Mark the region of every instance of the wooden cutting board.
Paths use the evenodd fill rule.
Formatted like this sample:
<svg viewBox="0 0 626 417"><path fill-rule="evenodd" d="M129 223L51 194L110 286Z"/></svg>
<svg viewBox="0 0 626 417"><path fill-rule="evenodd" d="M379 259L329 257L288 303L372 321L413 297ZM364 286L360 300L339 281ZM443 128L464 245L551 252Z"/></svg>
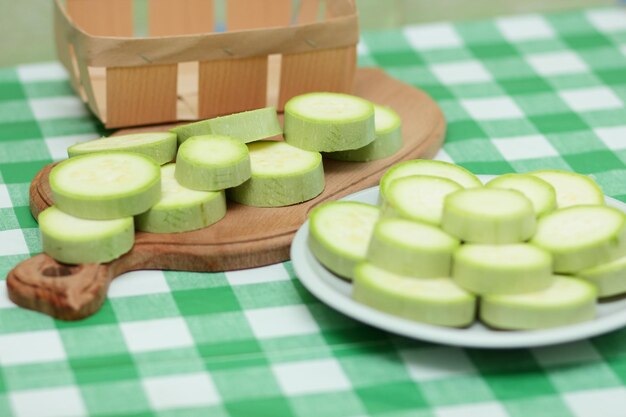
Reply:
<svg viewBox="0 0 626 417"><path fill-rule="evenodd" d="M229 203L226 217L210 228L179 234L155 234L136 232L136 244L128 254L107 264L91 264L72 266L60 264L45 254L37 255L17 265L7 276L8 296L20 306L39 311L60 319L75 320L89 316L98 310L104 301L109 284L116 277L131 270L148 269L195 271L220 271L250 268L279 262L289 259L289 247L294 234L306 219L309 211L319 203L336 199L377 184L383 173L392 165L403 160L419 158L431 158L441 146L445 132L445 120L441 111L432 99L422 91L387 76L383 71L375 69L359 69L355 84L355 94L396 110L403 120L403 148L390 158L366 163L343 162L324 160L326 187L320 196L303 204L278 208L258 208ZM33 180L30 188L31 210L35 218L43 210L53 204L48 179L53 163L43 168ZM143 130L164 130L163 126L143 128Z"/></svg>

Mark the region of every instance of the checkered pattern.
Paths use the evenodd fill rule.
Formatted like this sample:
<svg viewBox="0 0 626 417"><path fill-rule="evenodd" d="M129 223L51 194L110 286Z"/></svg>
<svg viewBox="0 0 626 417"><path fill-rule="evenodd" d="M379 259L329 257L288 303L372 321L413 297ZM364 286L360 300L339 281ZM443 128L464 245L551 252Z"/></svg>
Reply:
<svg viewBox="0 0 626 417"><path fill-rule="evenodd" d="M338 417L342 416L493 417L626 417L626 330L564 346L527 350L494 351L451 348L405 339L360 324L326 307L308 293L295 277L290 262L253 270L221 273L132 272L114 282L102 311L85 321L70 324L15 307L7 298L5 284L0 280L0 416L32 417L113 416L259 416ZM440 104L448 118L448 137L440 159L451 160L483 175L546 168L563 168L594 175L606 193L626 202L626 12L614 8L538 16L533 15L467 23L423 25L390 31L364 33L359 49L360 64L384 67L393 76L427 90ZM70 91L65 73L56 63L0 69L0 278L18 262L41 250L36 224L28 210L28 183L43 165L63 157L67 145L105 133Z"/></svg>

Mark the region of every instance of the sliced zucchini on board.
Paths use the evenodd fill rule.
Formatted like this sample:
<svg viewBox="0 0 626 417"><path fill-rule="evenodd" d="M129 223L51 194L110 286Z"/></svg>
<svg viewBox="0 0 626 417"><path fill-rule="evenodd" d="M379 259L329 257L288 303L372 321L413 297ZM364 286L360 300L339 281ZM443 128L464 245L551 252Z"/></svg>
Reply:
<svg viewBox="0 0 626 417"><path fill-rule="evenodd" d="M321 204L312 210L309 217L310 221L308 241L308 245L312 253L324 266L337 275L349 279L353 278L354 268L357 263L364 261L373 229L379 217L379 211L378 207L356 202L339 201Z"/></svg>
<svg viewBox="0 0 626 417"><path fill-rule="evenodd" d="M247 146L238 140L229 136L213 135L204 135L190 138L180 146L177 157L175 177L178 182L185 187L195 190L204 191L216 191L237 186L250 178L251 172L249 152Z"/></svg>
<svg viewBox="0 0 626 417"><path fill-rule="evenodd" d="M242 142L246 143L283 134L277 115L276 109L272 107L268 107L224 116L179 126L169 130L177 134L179 144L181 144L191 137L210 134L217 135L230 136L236 138Z"/></svg>
<svg viewBox="0 0 626 417"><path fill-rule="evenodd" d="M228 199L246 205L260 207L275 207L292 205L314 198L323 191L325 184L321 153L308 151L292 146L285 142L269 141L259 141L248 145L251 163L251 178L242 184L227 191Z"/></svg>
<svg viewBox="0 0 626 417"><path fill-rule="evenodd" d="M372 142L364 147L358 149L326 153L324 156L328 158L341 161L364 162L382 159L392 155L398 151L402 146L401 118L392 108L375 105L375 129L376 139Z"/></svg>
<svg viewBox="0 0 626 417"><path fill-rule="evenodd" d="M382 217L401 217L409 220L420 221L434 225L440 225L442 216L444 201L445 197L454 192L463 189L461 185L449 179L422 175L415 175L396 179L389 185L387 193L382 205Z"/></svg>
<svg viewBox="0 0 626 417"><path fill-rule="evenodd" d="M561 208L578 205L588 205L592 204L601 205L605 204L604 196L602 191L598 185L592 179L587 176L567 171L551 170L542 170L529 173L529 174L537 177L552 185L556 192L557 203L557 207Z"/></svg>
<svg viewBox="0 0 626 417"><path fill-rule="evenodd" d="M85 219L102 220L121 218L143 213L159 201L161 194L160 167L153 159L140 154L121 152L102 152L74 157L60 163L52 169L49 178L53 198L58 208L71 215Z"/></svg>
<svg viewBox="0 0 626 417"><path fill-rule="evenodd" d="M367 253L367 259L371 264L398 274L410 277L423 278L450 277L452 256L460 244L458 240L450 236L436 227L427 224L392 218L380 220L375 227Z"/></svg>
<svg viewBox="0 0 626 417"><path fill-rule="evenodd" d="M476 297L459 287L450 278L433 278L425 279L402 276L377 267L369 263L365 262L356 265L353 286L353 298L357 301L378 310L415 321L436 325L455 327L463 327L472 323L475 317Z"/></svg>
<svg viewBox="0 0 626 417"><path fill-rule="evenodd" d="M292 98L285 104L284 119L284 132L285 140L290 144L306 150L324 152L331 152L362 148L375 140L376 136L375 130L374 105L365 99L345 94L335 93L309 93Z"/></svg>
<svg viewBox="0 0 626 417"><path fill-rule="evenodd" d="M54 205L39 213L38 219L42 240L43 251L59 262L70 264L93 263L105 263L116 259L129 251L134 243L133 217L127 217L111 220L90 220L74 217L60 210Z"/></svg>
<svg viewBox="0 0 626 417"><path fill-rule="evenodd" d="M532 238L531 243L544 249L552 254L554 262L554 271L561 273L575 273L584 269L610 262L626 255L626 216L619 210L608 206L575 206L557 210L539 219L536 233Z"/></svg>
<svg viewBox="0 0 626 417"><path fill-rule="evenodd" d="M174 233L190 231L203 228L215 223L224 217L226 213L226 201L224 191L196 191L182 186L175 178L175 164L168 164L161 168L162 195L159 202L146 212L138 215L135 219L136 230L153 233Z"/></svg>
<svg viewBox="0 0 626 417"><path fill-rule="evenodd" d="M481 181L473 174L466 169L448 162L417 159L419 160L411 160L402 162L395 165L386 172L381 179L380 188L381 198L384 199L388 188L395 179L413 175L423 175L444 178L454 181L464 188L469 188L482 187Z"/></svg>
<svg viewBox="0 0 626 417"><path fill-rule="evenodd" d="M592 285L579 279L557 276L554 283L548 288L541 291L515 295L489 295L481 298L480 311L480 319L493 328L516 330L527 330L549 328L568 325L591 320L596 316L596 291Z"/></svg>
<svg viewBox="0 0 626 417"><path fill-rule="evenodd" d="M582 270L576 273L576 277L583 279L595 286L599 298L620 295L626 293L626 257L622 257L614 261L604 264Z"/></svg>
<svg viewBox="0 0 626 417"><path fill-rule="evenodd" d="M160 165L170 162L176 157L177 145L177 141L176 134L169 132L155 132L151 133L141 133L109 137L97 139L76 144L69 147L67 151L69 158L85 154L100 152L121 151L142 154L152 158Z"/></svg>
<svg viewBox="0 0 626 417"><path fill-rule="evenodd" d="M552 259L549 253L530 244L488 245L465 244L455 252L454 257L452 278L455 282L466 290L479 295L498 294L518 294L539 291L547 288L555 282L552 273Z"/></svg>
<svg viewBox="0 0 626 417"><path fill-rule="evenodd" d="M556 193L555 189L550 184L538 177L524 174L506 174L495 178L488 183L487 187L517 190L526 196L531 202L537 216L541 216L555 210L557 206Z"/></svg>
<svg viewBox="0 0 626 417"><path fill-rule="evenodd" d="M536 226L535 214L530 200L518 191L493 188L474 188L461 190L448 195L445 199L442 218L442 227L444 231L464 241L471 243L498 244L516 243L525 241L533 236Z"/></svg>

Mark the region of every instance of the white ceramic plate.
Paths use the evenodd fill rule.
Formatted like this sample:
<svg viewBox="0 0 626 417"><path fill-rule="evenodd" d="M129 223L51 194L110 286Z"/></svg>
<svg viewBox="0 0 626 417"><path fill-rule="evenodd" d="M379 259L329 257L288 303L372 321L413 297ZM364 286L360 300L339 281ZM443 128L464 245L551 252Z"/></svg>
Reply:
<svg viewBox="0 0 626 417"><path fill-rule="evenodd" d="M308 220L298 231L293 241L291 249L291 258L298 277L305 287L324 303L350 317L375 327L404 336L431 342L466 347L493 348L527 348L569 342L603 334L626 326L626 297L615 301L599 303L597 318L593 321L551 329L532 331L501 331L490 329L478 322L467 328L459 329L442 327L419 323L385 313L354 301L351 297L352 284L330 272L318 262L308 248L307 241L309 230ZM356 201L377 205L379 192L377 186L346 197L342 200ZM606 197L607 204L626 212L626 205L614 199ZM489 177L481 175L481 180L486 181Z"/></svg>

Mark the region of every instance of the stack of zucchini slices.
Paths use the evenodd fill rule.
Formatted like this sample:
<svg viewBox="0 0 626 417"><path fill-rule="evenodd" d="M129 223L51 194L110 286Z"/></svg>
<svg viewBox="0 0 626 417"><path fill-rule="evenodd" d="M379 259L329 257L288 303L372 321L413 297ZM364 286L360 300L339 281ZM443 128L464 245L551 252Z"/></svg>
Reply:
<svg viewBox="0 0 626 417"><path fill-rule="evenodd" d="M332 93L312 93L293 98L286 104L284 133L281 129L275 108L266 108L239 113L179 126L168 132L144 133L98 139L73 145L68 150L69 158L53 168L50 174L50 185L55 205L41 212L39 218L44 252L61 262L73 264L111 261L130 251L134 243L134 230L152 233L176 233L192 231L210 226L226 216L226 198L245 205L260 207L277 207L297 204L311 199L323 192L325 184L322 155L339 160L364 162L390 156L401 147L400 118L394 111L354 96ZM275 140L283 133L286 141Z"/></svg>
<svg viewBox="0 0 626 417"><path fill-rule="evenodd" d="M563 326L593 319L596 313L596 299L626 293L626 216L620 210L606 206L603 193L591 178L575 173L553 170L498 176L484 185L477 177L463 168L450 163L426 160L411 160L394 165L381 179L379 206L343 201L326 203L315 208L310 215L309 246L316 258L332 272L353 282L353 298L362 303L390 314L434 325L464 327L473 323L477 316L488 326L499 329L526 330Z"/></svg>

